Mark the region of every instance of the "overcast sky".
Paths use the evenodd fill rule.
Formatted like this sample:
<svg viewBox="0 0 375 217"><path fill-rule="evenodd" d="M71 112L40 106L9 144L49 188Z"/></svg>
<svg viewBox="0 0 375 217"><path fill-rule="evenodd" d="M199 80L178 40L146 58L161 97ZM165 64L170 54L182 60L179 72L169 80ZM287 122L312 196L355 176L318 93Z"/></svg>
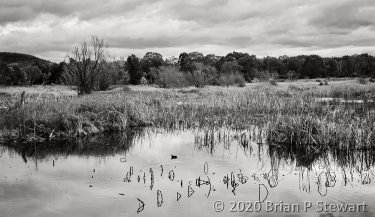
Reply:
<svg viewBox="0 0 375 217"><path fill-rule="evenodd" d="M317 54L323 56L338 56L365 53L375 55L375 0L233 0L62 0L0 0L0 51L27 53L56 62L63 61L66 54L82 41L89 39L92 34L103 38L110 45L110 53L117 57L135 54L141 58L148 51L158 52L165 57L174 56L178 57L180 53L197 51L206 54L225 55L232 51L245 52L261 57L269 55L277 57L281 55Z"/></svg>

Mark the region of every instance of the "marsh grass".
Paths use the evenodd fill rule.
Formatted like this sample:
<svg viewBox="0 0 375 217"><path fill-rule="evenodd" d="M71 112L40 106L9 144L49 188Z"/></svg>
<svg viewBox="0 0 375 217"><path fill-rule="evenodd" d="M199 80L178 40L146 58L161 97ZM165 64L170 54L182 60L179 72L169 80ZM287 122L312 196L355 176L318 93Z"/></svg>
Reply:
<svg viewBox="0 0 375 217"><path fill-rule="evenodd" d="M374 147L375 136L373 132L374 126L374 115L373 108L369 106L361 108L361 112L338 105L334 108L329 105L323 105L315 101L315 96L308 91L291 86L282 87L269 85L257 84L245 88L231 87L205 87L194 91L164 90L156 91L152 89L144 91L117 90L110 93L104 93L100 92L78 97L30 97L21 108L4 111L0 117L0 136L3 141L18 142L47 141L59 138L76 137L83 137L108 132L126 131L149 126L170 130L195 128L202 129L214 129L220 127L237 130L252 129L257 138L265 137L270 145L275 144L294 149L308 149L314 152L325 149L370 149ZM262 143L261 139L257 140Z"/></svg>
<svg viewBox="0 0 375 217"><path fill-rule="evenodd" d="M370 96L375 96L375 85L367 84L366 85L357 83L355 82L347 82L345 83L339 83L320 87L317 89L312 89L305 92L315 96L326 97L346 98L350 98Z"/></svg>

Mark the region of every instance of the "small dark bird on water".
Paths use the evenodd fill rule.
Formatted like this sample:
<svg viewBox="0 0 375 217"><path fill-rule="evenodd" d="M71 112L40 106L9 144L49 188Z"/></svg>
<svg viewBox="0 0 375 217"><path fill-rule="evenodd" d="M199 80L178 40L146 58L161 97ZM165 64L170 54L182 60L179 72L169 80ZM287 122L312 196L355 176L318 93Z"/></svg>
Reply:
<svg viewBox="0 0 375 217"><path fill-rule="evenodd" d="M175 155L171 155L171 159L177 159L177 156Z"/></svg>

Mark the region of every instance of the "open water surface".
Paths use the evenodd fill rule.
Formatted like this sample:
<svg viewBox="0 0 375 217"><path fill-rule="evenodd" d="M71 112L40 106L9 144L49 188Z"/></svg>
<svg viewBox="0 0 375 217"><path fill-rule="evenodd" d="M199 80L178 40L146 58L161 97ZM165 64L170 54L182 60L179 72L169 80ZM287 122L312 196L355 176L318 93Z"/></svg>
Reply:
<svg viewBox="0 0 375 217"><path fill-rule="evenodd" d="M333 152L317 153L312 151L294 152L283 147L255 143L253 133L244 131L235 132L222 129L201 131L195 130L171 132L152 129L142 131L130 132L123 135L109 135L105 138L96 138L75 142L63 141L45 145L9 146L0 146L0 216L101 216L226 216L231 215L276 216L375 216L374 152ZM214 211L214 203L218 200L216 209L224 208L221 212ZM342 206L339 212L337 206Z"/></svg>

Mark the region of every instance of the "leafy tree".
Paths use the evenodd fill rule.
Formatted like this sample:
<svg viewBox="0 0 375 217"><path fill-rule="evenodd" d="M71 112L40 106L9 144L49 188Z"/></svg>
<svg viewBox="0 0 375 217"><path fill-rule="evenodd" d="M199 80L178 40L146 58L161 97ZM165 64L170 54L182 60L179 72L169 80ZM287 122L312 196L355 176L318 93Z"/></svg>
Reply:
<svg viewBox="0 0 375 217"><path fill-rule="evenodd" d="M221 65L221 73L227 74L234 73L238 73L243 69L242 66L239 65L237 61L232 61L234 62L226 62Z"/></svg>
<svg viewBox="0 0 375 217"><path fill-rule="evenodd" d="M12 83L16 85L18 85L23 83L27 80L25 78L26 76L21 70L19 66L17 65L16 65L11 68L13 69L12 76L12 81L13 79Z"/></svg>
<svg viewBox="0 0 375 217"><path fill-rule="evenodd" d="M283 56L279 56L279 60L283 63L287 63L289 59L289 56L285 55L281 55Z"/></svg>
<svg viewBox="0 0 375 217"><path fill-rule="evenodd" d="M316 55L311 55L306 58L304 63L302 66L301 71L301 75L304 77L314 78L321 77L326 77L326 75L325 66L323 60L320 56Z"/></svg>
<svg viewBox="0 0 375 217"><path fill-rule="evenodd" d="M287 76L289 80L293 80L297 78L297 73L294 71L290 70L289 72L288 70Z"/></svg>
<svg viewBox="0 0 375 217"><path fill-rule="evenodd" d="M207 65L214 66L215 66L216 62L220 59L220 57L213 54L210 54L206 55L203 59L203 63Z"/></svg>
<svg viewBox="0 0 375 217"><path fill-rule="evenodd" d="M43 75L42 71L36 66L34 65L32 66L28 66L21 68L21 71L26 75L26 79L29 83L31 85L36 84L38 80L42 79Z"/></svg>
<svg viewBox="0 0 375 217"><path fill-rule="evenodd" d="M65 62L61 62L58 64L54 63L51 68L50 73L49 82L52 83L57 84L61 83L61 79L64 72L64 68L66 67L66 63Z"/></svg>
<svg viewBox="0 0 375 217"><path fill-rule="evenodd" d="M8 85L10 84L12 79L11 78L11 74L10 70L6 64L2 63L0 63L0 84L4 85Z"/></svg>
<svg viewBox="0 0 375 217"><path fill-rule="evenodd" d="M301 59L296 57L291 57L290 59L289 57L287 64L286 62L288 72L291 71L293 71L298 74L299 73L301 68L304 61L304 60Z"/></svg>
<svg viewBox="0 0 375 217"><path fill-rule="evenodd" d="M127 61L127 67L129 74L130 78L129 83L135 85L139 84L142 77L142 73L140 69L140 61L138 57L136 55L132 54L133 55L128 56Z"/></svg>
<svg viewBox="0 0 375 217"><path fill-rule="evenodd" d="M179 59L178 63L180 67L181 71L186 72L191 72L192 70L191 62L190 62L189 58L189 54L188 54L185 52L184 52L179 55Z"/></svg>
<svg viewBox="0 0 375 217"><path fill-rule="evenodd" d="M235 52L229 53L225 56L227 57L225 57L227 62L229 62L240 59L241 58L246 55L249 55L246 53L237 52L233 51Z"/></svg>
<svg viewBox="0 0 375 217"><path fill-rule="evenodd" d="M192 52L188 54L185 52L184 52L180 54L179 59L179 63L181 71L186 72L192 72L195 70L194 65L195 62L203 62L204 58L203 54L198 52Z"/></svg>
<svg viewBox="0 0 375 217"><path fill-rule="evenodd" d="M20 68L18 63L13 63L7 65L5 64L1 67L3 67L3 76L0 75L0 80L2 76L3 78L3 82L2 83L9 85L18 85L25 82L25 74L21 72Z"/></svg>
<svg viewBox="0 0 375 217"><path fill-rule="evenodd" d="M328 59L325 65L326 65L326 67L327 75L331 77L335 76L335 72L338 71L338 63L335 59L331 58L332 59Z"/></svg>
<svg viewBox="0 0 375 217"><path fill-rule="evenodd" d="M163 57L161 54L152 52L147 52L144 57L140 60L140 63L141 71L146 74L146 79L150 81L152 83L154 83L154 77L152 77L152 74L150 70L152 67L157 68L165 64Z"/></svg>
<svg viewBox="0 0 375 217"><path fill-rule="evenodd" d="M270 72L276 71L280 71L279 70L281 64L279 60L275 57L266 56L268 57L264 58L263 63L264 61L264 67L266 67L262 70L266 70Z"/></svg>
<svg viewBox="0 0 375 217"><path fill-rule="evenodd" d="M40 70L42 72L42 76L38 79L33 82L36 84L42 84L46 83L49 78L51 74L51 72L50 74L51 68L49 64L42 63L41 61L36 61L33 65L33 66L37 66Z"/></svg>
<svg viewBox="0 0 375 217"><path fill-rule="evenodd" d="M204 57L202 53L196 52L192 52L188 54L189 61L192 63L197 62L203 62Z"/></svg>
<svg viewBox="0 0 375 217"><path fill-rule="evenodd" d="M357 70L360 76L366 76L371 75L371 65L373 61L374 63L374 57L371 56L367 54L362 54L357 56L356 55L356 60Z"/></svg>
<svg viewBox="0 0 375 217"><path fill-rule="evenodd" d="M219 71L220 73L221 69L222 64L226 62L226 58L225 57L221 57L216 61L215 65L214 65L218 72Z"/></svg>
<svg viewBox="0 0 375 217"><path fill-rule="evenodd" d="M239 65L243 68L242 69L241 73L242 73L245 80L249 81L254 78L255 74L255 69L257 66L256 56L254 55L250 55L246 53L246 54L243 55L237 60Z"/></svg>
<svg viewBox="0 0 375 217"><path fill-rule="evenodd" d="M341 70L344 75L341 76L357 76L359 75L357 70L356 63L356 56L344 56L341 61L342 63L342 65Z"/></svg>
<svg viewBox="0 0 375 217"><path fill-rule="evenodd" d="M173 56L172 57L166 58L165 62L167 65L174 66L179 66L179 59Z"/></svg>

